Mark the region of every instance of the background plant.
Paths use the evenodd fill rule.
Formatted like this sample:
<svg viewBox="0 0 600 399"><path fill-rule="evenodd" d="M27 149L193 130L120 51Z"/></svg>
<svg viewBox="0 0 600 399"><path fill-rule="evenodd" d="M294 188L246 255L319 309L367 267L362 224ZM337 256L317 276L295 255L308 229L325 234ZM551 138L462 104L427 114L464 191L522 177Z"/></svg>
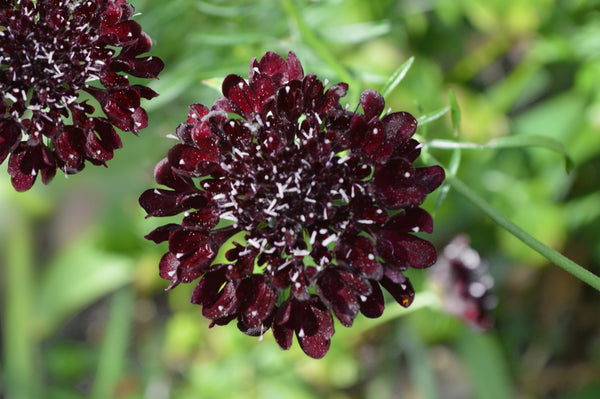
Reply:
<svg viewBox="0 0 600 399"><path fill-rule="evenodd" d="M156 42L152 52L167 64L159 79L150 86L161 95L146 104L150 126L137 137L124 137L124 148L114 156L109 169L92 168L67 179L58 176L49 187L37 187L22 195L14 192L4 169L0 172L1 234L2 354L0 389L6 397L95 398L160 398L225 397L346 398L381 397L474 398L596 398L600 391L600 338L597 314L599 293L552 264L494 223L451 187L438 208L439 195L426 203L428 211L436 212L434 242L440 247L459 232L470 234L473 247L487 259L496 282L494 293L499 299L494 330L476 335L457 320L442 313L426 279L419 282L421 295L409 310L387 308L381 320L358 319L352 329L337 328L335 345L321 362L306 359L298 348L282 353L273 342L262 344L232 329L209 330L198 308L188 303L193 285L166 294L156 266L163 251L145 242L142 236L154 227L137 204L137 196L152 183L152 168L173 143L165 137L184 119L190 102L212 103L219 93L212 88L229 72L246 76L248 60L269 50L280 52L295 51L307 71L351 85L346 101L353 106L363 88L381 90L397 69L413 56L414 62L398 86L386 95L387 106L422 117L419 135L432 144L427 151L455 172L462 183L534 237L598 274L600 269L598 172L600 163L600 39L598 4L593 1L405 1L252 1L134 0L138 21ZM440 150L434 140L482 144L527 135L540 135L563 145L575 164L573 172L566 173L563 155L543 147Z"/></svg>

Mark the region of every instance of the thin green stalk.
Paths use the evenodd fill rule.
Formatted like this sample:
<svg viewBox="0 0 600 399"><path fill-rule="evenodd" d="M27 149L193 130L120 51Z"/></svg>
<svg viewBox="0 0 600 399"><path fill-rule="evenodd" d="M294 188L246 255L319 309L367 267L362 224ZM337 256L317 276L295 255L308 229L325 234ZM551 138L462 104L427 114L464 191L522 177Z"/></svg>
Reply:
<svg viewBox="0 0 600 399"><path fill-rule="evenodd" d="M37 349L37 343L31 327L32 317L32 299L35 292L33 285L32 232L27 220L16 220L12 225L11 231L4 242L5 262L3 266L4 312L4 335L3 339L4 359L4 376L7 399L27 399L40 397L40 385L36 369L35 353Z"/></svg>
<svg viewBox="0 0 600 399"><path fill-rule="evenodd" d="M450 175L446 177L446 181L451 187L470 201L497 223L531 248L558 266L599 291L600 291L600 278L586 269L544 244L512 222L494 208L482 198L470 189L460 180L456 177Z"/></svg>
<svg viewBox="0 0 600 399"><path fill-rule="evenodd" d="M350 87L354 89L358 88L358 84L351 75L336 59L331 52L329 48L310 28L303 19L297 9L294 0L285 0L281 2L286 13L294 22L297 26L303 38L315 51L333 70L339 77L343 81L349 84Z"/></svg>
<svg viewBox="0 0 600 399"><path fill-rule="evenodd" d="M100 354L97 371L93 386L91 398L96 399L110 398L115 396L115 390L117 385L120 380L126 357L127 347L129 342L133 309L135 296L133 290L129 288L125 288L116 292L113 296L111 304L103 340L100 350Z"/></svg>

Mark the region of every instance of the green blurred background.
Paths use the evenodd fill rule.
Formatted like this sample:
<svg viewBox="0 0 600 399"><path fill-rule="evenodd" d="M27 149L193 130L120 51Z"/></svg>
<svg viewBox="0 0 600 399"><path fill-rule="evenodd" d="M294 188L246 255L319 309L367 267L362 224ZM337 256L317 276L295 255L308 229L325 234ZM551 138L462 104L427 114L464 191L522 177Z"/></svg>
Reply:
<svg viewBox="0 0 600 399"><path fill-rule="evenodd" d="M150 126L138 137L123 133L124 146L106 168L90 167L76 176L59 176L47 187L38 182L28 193L14 193L4 164L0 173L0 285L2 333L0 398L141 398L147 399L228 398L414 398L418 399L507 398L595 399L600 397L600 294L551 264L497 226L452 189L436 210L437 193L424 206L435 215L435 232L430 239L440 248L459 232L469 234L473 246L489 263L499 304L493 311L496 327L482 334L439 310L423 271L412 275L420 294L409 312L390 302L381 321L358 317L351 329L337 324L330 352L318 362L305 356L295 343L290 351L280 351L269 332L262 342L240 333L234 325L209 329L199 307L188 303L194 283L164 293L167 282L158 278L158 262L165 249L142 238L162 220L146 220L136 198L154 184L151 171L174 142L167 137L186 116L189 103L212 104L219 94L213 87L229 72L247 76L250 59L271 50L284 54L293 49L307 71L331 82L347 81L351 88L346 100L353 108L362 89L380 89L396 69L414 55L414 63L402 83L387 97L388 106L420 116L448 107L451 89L461 107L461 140L483 143L500 136L537 134L561 141L576 163L576 169L567 175L561 156L545 149L463 150L458 176L472 189L537 238L599 275L600 261L600 0L499 0L347 0L230 0L131 0L143 29L156 41L152 52L167 64L158 81L149 83L161 96L146 103ZM423 138L454 139L456 132L448 114L418 130ZM443 163L451 160L449 151L431 150Z"/></svg>

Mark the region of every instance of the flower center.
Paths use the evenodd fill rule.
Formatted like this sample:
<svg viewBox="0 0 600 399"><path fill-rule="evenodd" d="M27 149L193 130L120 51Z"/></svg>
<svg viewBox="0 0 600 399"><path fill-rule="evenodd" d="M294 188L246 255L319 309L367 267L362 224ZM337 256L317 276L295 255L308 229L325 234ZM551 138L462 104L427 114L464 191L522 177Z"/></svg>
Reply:
<svg viewBox="0 0 600 399"><path fill-rule="evenodd" d="M64 1L51 11L45 10L44 15L39 14L40 10L29 8L23 6L15 11L16 25L7 22L6 30L0 31L0 48L2 55L3 72L6 76L11 87L5 96L14 103L29 100L28 109L32 111L61 110L73 104L77 99L77 92L89 81L99 79L98 73L104 66L106 57L98 57L93 44L99 37L89 23L72 18L73 8L82 5L71 1ZM36 7L45 7L42 3Z"/></svg>
<svg viewBox="0 0 600 399"><path fill-rule="evenodd" d="M321 267L331 262L331 251L314 251L315 246L325 248L335 243L353 218L349 203L359 193L365 193L362 181L353 169L368 170L368 165L359 165L357 160L347 151L336 152L331 141L327 137L327 131L316 114L301 116L296 123L269 117L257 130L252 145L232 149L227 167L230 180L219 195L220 218L234 221L242 230L247 231L246 242L266 258L301 257L312 255L315 264Z"/></svg>

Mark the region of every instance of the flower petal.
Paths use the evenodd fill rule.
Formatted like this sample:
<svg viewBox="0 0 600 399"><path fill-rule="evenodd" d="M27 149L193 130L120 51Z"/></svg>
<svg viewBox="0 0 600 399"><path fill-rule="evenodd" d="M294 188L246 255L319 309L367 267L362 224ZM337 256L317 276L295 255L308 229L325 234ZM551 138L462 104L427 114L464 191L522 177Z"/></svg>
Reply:
<svg viewBox="0 0 600 399"><path fill-rule="evenodd" d="M404 282L400 283L395 283L386 277L385 277L379 282L394 298L401 306L406 307L410 306L414 299L415 294L414 289L409 279L407 277Z"/></svg>
<svg viewBox="0 0 600 399"><path fill-rule="evenodd" d="M324 304L333 310L335 315L343 325L350 327L359 311L359 305L354 292L341 278L338 273L330 269L327 269L321 273L316 285L316 290Z"/></svg>
<svg viewBox="0 0 600 399"><path fill-rule="evenodd" d="M370 280L368 281L371 286L371 293L368 295L359 297L360 312L365 316L369 318L377 318L383 314L384 308L384 297L379 285L376 281Z"/></svg>
<svg viewBox="0 0 600 399"><path fill-rule="evenodd" d="M431 243L418 237L408 234L402 233L392 230L382 230L377 235L377 248L378 252L386 262L401 270L405 270L409 267L421 269L432 265L437 259L435 248Z"/></svg>
<svg viewBox="0 0 600 399"><path fill-rule="evenodd" d="M367 89L361 93L360 102L364 111L365 117L367 121L369 121L374 118L379 118L383 111L385 106L385 102L382 95L378 92L371 89Z"/></svg>

